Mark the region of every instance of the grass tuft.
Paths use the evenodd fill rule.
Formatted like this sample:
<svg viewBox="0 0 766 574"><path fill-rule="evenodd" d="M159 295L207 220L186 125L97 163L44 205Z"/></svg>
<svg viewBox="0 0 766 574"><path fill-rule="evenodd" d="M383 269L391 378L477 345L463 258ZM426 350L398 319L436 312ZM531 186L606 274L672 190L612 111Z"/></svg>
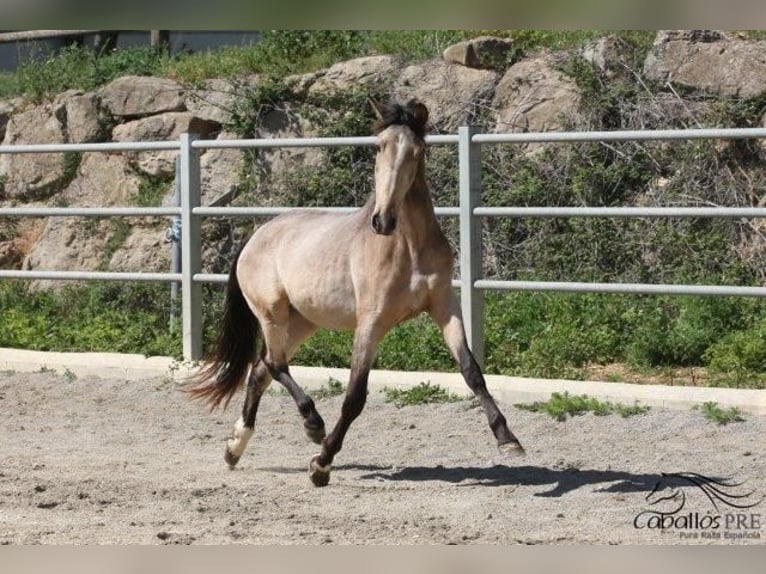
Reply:
<svg viewBox="0 0 766 574"><path fill-rule="evenodd" d="M318 389L311 391L310 396L317 400L325 400L342 394L346 391L344 385L336 379L330 377L326 385L324 385Z"/></svg>
<svg viewBox="0 0 766 574"><path fill-rule="evenodd" d="M517 408L531 412L546 413L558 421L564 421L569 417L582 415L590 411L597 416L605 416L613 413L617 413L624 418L644 414L651 408L637 404L629 406L600 401L595 398L584 395L571 395L567 392L562 393L553 393L548 401L539 401L532 403L525 403L515 404Z"/></svg>
<svg viewBox="0 0 766 574"><path fill-rule="evenodd" d="M726 425L735 422L744 422L741 411L736 407L724 408L720 406L716 402L708 401L699 406L694 407L694 410L700 410L705 419L711 422L721 425Z"/></svg>
<svg viewBox="0 0 766 574"><path fill-rule="evenodd" d="M394 404L399 407L438 403L447 403L458 402L465 399L464 398L443 388L438 385L432 385L426 382L422 382L416 386L408 389L401 389L389 387L385 387L382 391L385 397L385 402Z"/></svg>

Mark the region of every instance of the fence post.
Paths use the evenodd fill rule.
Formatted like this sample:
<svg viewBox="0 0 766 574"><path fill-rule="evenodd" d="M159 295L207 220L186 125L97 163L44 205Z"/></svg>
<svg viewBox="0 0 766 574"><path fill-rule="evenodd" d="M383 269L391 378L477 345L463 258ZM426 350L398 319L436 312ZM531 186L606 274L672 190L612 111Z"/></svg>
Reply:
<svg viewBox="0 0 766 574"><path fill-rule="evenodd" d="M183 360L194 361L202 358L202 293L201 284L193 282L193 276L201 271L201 226L199 218L193 215L192 210L201 204L199 151L192 148L192 143L198 135L185 133L180 135L180 170L181 216L182 315Z"/></svg>
<svg viewBox="0 0 766 574"><path fill-rule="evenodd" d="M474 288L474 282L482 277L482 250L481 219L473 214L473 209L481 204L481 145L472 142L472 136L479 131L475 126L461 126L459 130L459 187L460 235L460 266L461 302L463 317L468 343L479 365L483 368L485 356L484 325L484 299L483 292Z"/></svg>

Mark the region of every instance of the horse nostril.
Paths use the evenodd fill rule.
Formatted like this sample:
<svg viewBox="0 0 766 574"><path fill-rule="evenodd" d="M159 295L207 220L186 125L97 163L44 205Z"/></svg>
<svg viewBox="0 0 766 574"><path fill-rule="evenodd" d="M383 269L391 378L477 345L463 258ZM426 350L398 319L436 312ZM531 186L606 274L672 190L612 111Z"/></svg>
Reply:
<svg viewBox="0 0 766 574"><path fill-rule="evenodd" d="M371 224L373 228L376 232L380 232L380 218L379 214L374 214L372 217Z"/></svg>

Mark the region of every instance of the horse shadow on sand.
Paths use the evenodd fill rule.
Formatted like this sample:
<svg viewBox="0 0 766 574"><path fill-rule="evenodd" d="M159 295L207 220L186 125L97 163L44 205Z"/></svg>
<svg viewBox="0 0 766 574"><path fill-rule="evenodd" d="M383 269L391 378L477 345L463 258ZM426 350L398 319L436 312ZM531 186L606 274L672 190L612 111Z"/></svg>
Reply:
<svg viewBox="0 0 766 574"><path fill-rule="evenodd" d="M602 485L597 491L607 493L653 493L661 485L663 489L688 486L688 482L681 477L660 473L633 473L626 471L565 468L559 469L533 465L515 466L499 465L484 467L411 466L400 468L352 463L334 467L338 471L354 471L363 473L359 478L364 481L389 482L440 482L451 483L459 487L541 486L549 488L534 494L540 497L559 497L583 487L592 487ZM301 468L271 467L264 470L280 473L306 472Z"/></svg>
<svg viewBox="0 0 766 574"><path fill-rule="evenodd" d="M558 497L581 488L602 485L597 491L608 493L634 493L638 492L651 493L661 484L665 487L684 486L684 481L661 473L633 473L625 471L582 469L569 468L559 469L540 466L515 466L497 465L490 467L446 467L438 465L433 467L417 466L386 471L382 468L362 475L362 479L397 482L403 481L420 482L446 482L461 486L485 486L489 487L512 486L537 486L550 488L534 494L540 497Z"/></svg>

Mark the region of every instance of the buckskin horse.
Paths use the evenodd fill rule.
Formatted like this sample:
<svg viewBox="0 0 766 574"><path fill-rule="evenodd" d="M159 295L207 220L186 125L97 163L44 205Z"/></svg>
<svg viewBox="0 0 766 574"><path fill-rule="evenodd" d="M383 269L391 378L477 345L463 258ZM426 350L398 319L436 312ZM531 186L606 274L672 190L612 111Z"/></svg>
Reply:
<svg viewBox="0 0 766 574"><path fill-rule="evenodd" d="M378 345L389 329L423 312L428 312L439 328L470 389L478 398L502 453L521 456L525 452L487 389L485 379L467 343L460 307L451 284L453 273L453 251L437 221L425 174L425 132L429 114L425 105L417 101L382 104L370 99L376 119L374 126L378 147L374 172L375 190L364 207L350 214L297 210L284 214L259 227L237 254L229 275L218 339L205 367L192 380L191 396L206 400L213 408L229 402L236 390L248 382L242 414L225 446L225 461L234 468L252 437L259 400L273 379L279 382L291 394L302 416L307 437L321 446L321 452L310 460L309 475L314 486L328 485L332 461L341 448L346 433L365 405L369 373ZM350 376L339 419L328 435L314 403L290 375L288 362L302 342L320 327L354 331Z"/></svg>

